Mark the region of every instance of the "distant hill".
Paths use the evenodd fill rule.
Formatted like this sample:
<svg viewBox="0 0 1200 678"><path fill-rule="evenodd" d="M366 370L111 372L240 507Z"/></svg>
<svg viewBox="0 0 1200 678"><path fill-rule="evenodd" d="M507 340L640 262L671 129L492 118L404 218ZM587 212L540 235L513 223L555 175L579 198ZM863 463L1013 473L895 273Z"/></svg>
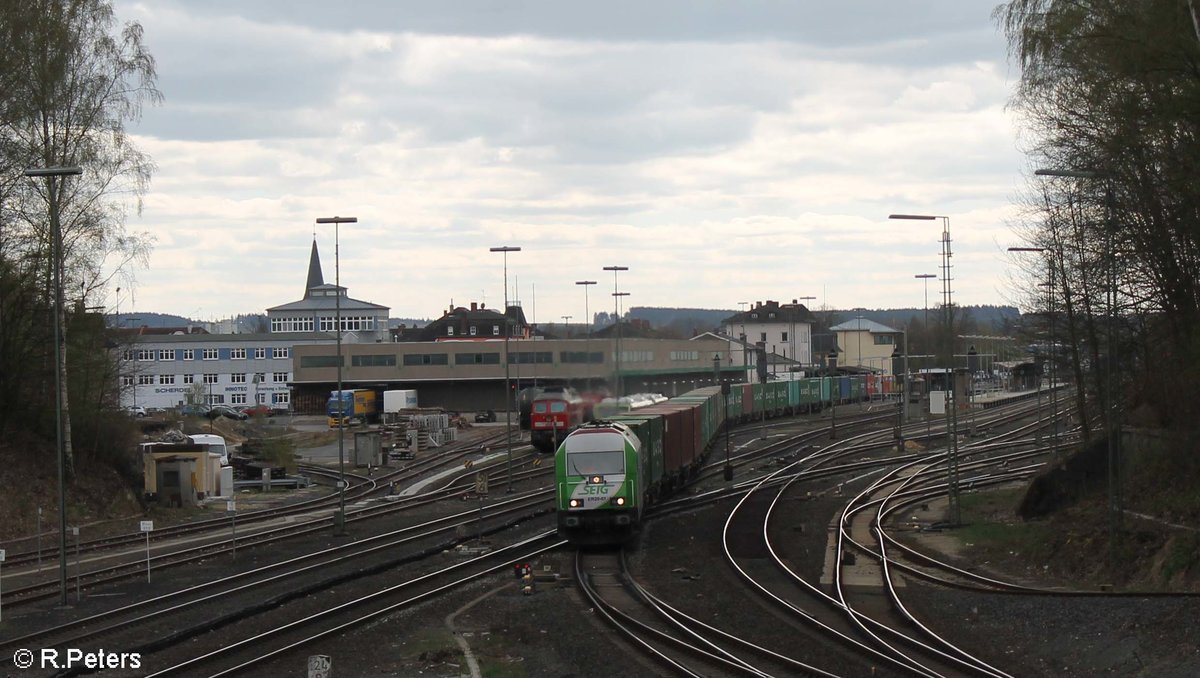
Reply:
<svg viewBox="0 0 1200 678"><path fill-rule="evenodd" d="M184 317L170 314L154 313L122 313L116 314L112 323L118 327L127 327L131 328L140 327L184 327L197 324L197 323Z"/></svg>
<svg viewBox="0 0 1200 678"><path fill-rule="evenodd" d="M692 336L696 333L718 328L723 320L737 314L735 310L656 307L632 307L628 314L629 318L648 322L653 328L673 330L682 336ZM874 309L852 310L819 310L810 308L816 319L818 325L826 327L859 317L898 329L908 326L914 320L922 322L927 311L923 308ZM998 330L1007 326L1021 316L1017 307L984 305L980 306L965 306L958 309L958 313L965 313L978 328ZM941 321L941 309L931 307L928 312L931 325ZM601 312L596 315L597 323L602 326L611 322L611 314Z"/></svg>
<svg viewBox="0 0 1200 678"><path fill-rule="evenodd" d="M629 318L635 320L644 320L656 329L673 331L681 337L689 337L719 327L722 320L736 313L736 311L713 309L646 307L645 307L632 307L629 312Z"/></svg>

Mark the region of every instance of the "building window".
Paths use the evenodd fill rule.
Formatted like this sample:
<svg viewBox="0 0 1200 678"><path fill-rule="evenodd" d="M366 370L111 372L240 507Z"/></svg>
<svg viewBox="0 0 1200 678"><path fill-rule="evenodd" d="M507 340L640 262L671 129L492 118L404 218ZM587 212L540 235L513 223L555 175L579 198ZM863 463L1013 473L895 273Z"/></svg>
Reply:
<svg viewBox="0 0 1200 678"><path fill-rule="evenodd" d="M204 373L203 376L203 384L216 384L218 379L218 375L213 373Z"/></svg>
<svg viewBox="0 0 1200 678"><path fill-rule="evenodd" d="M339 363L337 355L313 355L311 356L300 356L300 366L303 368L337 367Z"/></svg>
<svg viewBox="0 0 1200 678"><path fill-rule="evenodd" d="M516 352L510 354L510 362L517 364L553 364L553 352Z"/></svg>
<svg viewBox="0 0 1200 678"><path fill-rule="evenodd" d="M787 332L783 332L781 341L786 342L788 341L788 334Z"/></svg>
<svg viewBox="0 0 1200 678"><path fill-rule="evenodd" d="M768 315L768 319L775 319L776 317L776 313L774 312L769 312Z"/></svg>
<svg viewBox="0 0 1200 678"><path fill-rule="evenodd" d="M235 394L231 394L230 399L230 404L235 405L247 404L247 395L243 393L237 393Z"/></svg>
<svg viewBox="0 0 1200 678"><path fill-rule="evenodd" d="M893 345L895 342L895 337L892 335L874 335L873 337L875 345Z"/></svg>
<svg viewBox="0 0 1200 678"><path fill-rule="evenodd" d="M246 373L231 373L231 383L238 384L242 384L246 383Z"/></svg>
<svg viewBox="0 0 1200 678"><path fill-rule="evenodd" d="M622 351L620 354L621 362L625 363L646 362L652 362L654 359L654 353L651 351Z"/></svg>
<svg viewBox="0 0 1200 678"><path fill-rule="evenodd" d="M182 377L182 384L195 384L194 378L194 374L183 374Z"/></svg>
<svg viewBox="0 0 1200 678"><path fill-rule="evenodd" d="M285 359L289 358L289 349L286 347L276 347L272 349L272 359Z"/></svg>
<svg viewBox="0 0 1200 678"><path fill-rule="evenodd" d="M498 325L493 325L493 336L499 336L500 334L500 326Z"/></svg>
<svg viewBox="0 0 1200 678"><path fill-rule="evenodd" d="M584 352L580 351L570 352L565 351L560 353L559 360L561 364L603 364L603 352Z"/></svg>
<svg viewBox="0 0 1200 678"><path fill-rule="evenodd" d="M152 385L155 383L155 379L154 375L138 375L138 385Z"/></svg>
<svg viewBox="0 0 1200 678"><path fill-rule="evenodd" d="M500 354L494 352L490 353L460 353L455 355L455 363L459 365L498 365L500 362Z"/></svg>
<svg viewBox="0 0 1200 678"><path fill-rule="evenodd" d="M285 405L289 404L290 400L290 394L285 392L283 393L272 393L272 403L276 405Z"/></svg>
<svg viewBox="0 0 1200 678"><path fill-rule="evenodd" d="M254 359L266 359L266 349L263 347L255 347L254 350Z"/></svg>
<svg viewBox="0 0 1200 678"><path fill-rule="evenodd" d="M477 334L477 326L473 325L469 327L469 332L470 336L476 336Z"/></svg>
<svg viewBox="0 0 1200 678"><path fill-rule="evenodd" d="M121 386L133 386L135 382L135 378L131 375L121 375Z"/></svg>
<svg viewBox="0 0 1200 678"><path fill-rule="evenodd" d="M175 375L171 374L166 374L162 375L159 375L159 385L173 385L175 382Z"/></svg>
<svg viewBox="0 0 1200 678"><path fill-rule="evenodd" d="M194 349L182 349L183 356L183 360L190 361L195 359L195 353Z"/></svg>
<svg viewBox="0 0 1200 678"><path fill-rule="evenodd" d="M160 349L158 359L161 361L171 361L175 360L175 355L176 351L173 349Z"/></svg>
<svg viewBox="0 0 1200 678"><path fill-rule="evenodd" d="M230 354L230 359L237 360L245 360L247 356L246 348L232 348Z"/></svg>
<svg viewBox="0 0 1200 678"><path fill-rule="evenodd" d="M699 360L700 355L699 351L670 351L670 360L675 361L694 361Z"/></svg>
<svg viewBox="0 0 1200 678"><path fill-rule="evenodd" d="M132 361L135 359L136 355L135 351L131 350L127 350L122 353L123 360L128 361Z"/></svg>
<svg viewBox="0 0 1200 678"><path fill-rule="evenodd" d="M140 349L137 353L137 357L138 361L153 361L155 358L155 351L147 349Z"/></svg>
<svg viewBox="0 0 1200 678"><path fill-rule="evenodd" d="M447 330L447 336L454 336L454 327L448 325Z"/></svg>
<svg viewBox="0 0 1200 678"><path fill-rule="evenodd" d="M448 365L448 356L444 353L438 354L413 354L405 355L403 363L406 366L437 365Z"/></svg>
<svg viewBox="0 0 1200 678"><path fill-rule="evenodd" d="M266 381L265 377L265 373L256 373L253 379L254 383L263 383Z"/></svg>
<svg viewBox="0 0 1200 678"><path fill-rule="evenodd" d="M272 374L272 381L275 383L286 383L288 380L288 373L284 372L277 372Z"/></svg>
<svg viewBox="0 0 1200 678"><path fill-rule="evenodd" d="M762 332L761 334L760 332L760 341L766 342L767 340L767 334L766 332Z"/></svg>
<svg viewBox="0 0 1200 678"><path fill-rule="evenodd" d="M756 313L752 313L750 316L751 319L758 319L758 314Z"/></svg>
<svg viewBox="0 0 1200 678"><path fill-rule="evenodd" d="M396 356L393 354L365 354L351 356L351 365L357 367L396 367Z"/></svg>
<svg viewBox="0 0 1200 678"><path fill-rule="evenodd" d="M219 353L218 349L214 348L204 348L202 355L202 359L206 361L213 360L217 360L219 357Z"/></svg>
<svg viewBox="0 0 1200 678"><path fill-rule="evenodd" d="M293 332L313 332L315 325L313 318L309 317L290 317L288 318L272 318L270 329L272 333Z"/></svg>

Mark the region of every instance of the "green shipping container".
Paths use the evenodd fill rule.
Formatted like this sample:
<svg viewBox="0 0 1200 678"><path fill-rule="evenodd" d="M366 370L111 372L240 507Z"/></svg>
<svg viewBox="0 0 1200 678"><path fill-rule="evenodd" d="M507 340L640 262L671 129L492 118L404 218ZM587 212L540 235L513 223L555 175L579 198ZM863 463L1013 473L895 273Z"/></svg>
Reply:
<svg viewBox="0 0 1200 678"><path fill-rule="evenodd" d="M658 416L641 416L630 414L611 417L612 421L621 422L630 428L642 443L642 458L639 465L645 485L639 490L644 493L646 488L661 481L664 474L663 431L663 418Z"/></svg>

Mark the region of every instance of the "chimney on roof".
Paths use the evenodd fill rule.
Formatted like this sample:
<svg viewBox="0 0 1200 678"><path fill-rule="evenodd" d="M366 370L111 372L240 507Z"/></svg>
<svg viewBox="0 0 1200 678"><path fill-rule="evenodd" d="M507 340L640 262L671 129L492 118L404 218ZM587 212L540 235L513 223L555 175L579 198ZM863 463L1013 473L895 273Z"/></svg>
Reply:
<svg viewBox="0 0 1200 678"><path fill-rule="evenodd" d="M471 302L471 311L473 311L473 312L478 310L477 305L478 307L477 302Z"/></svg>
<svg viewBox="0 0 1200 678"><path fill-rule="evenodd" d="M798 304L798 299L794 298L792 301L793 306L794 305Z"/></svg>

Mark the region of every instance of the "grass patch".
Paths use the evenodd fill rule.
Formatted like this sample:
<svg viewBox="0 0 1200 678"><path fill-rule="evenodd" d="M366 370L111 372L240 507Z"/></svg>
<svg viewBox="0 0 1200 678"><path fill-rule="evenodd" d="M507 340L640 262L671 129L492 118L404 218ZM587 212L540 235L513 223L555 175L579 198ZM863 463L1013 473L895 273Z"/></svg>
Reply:
<svg viewBox="0 0 1200 678"><path fill-rule="evenodd" d="M1058 531L1052 525L1040 522L1026 522L1017 518L1015 510L1025 494L1025 487L1005 487L989 490L972 492L960 495L959 504L963 525L949 532L965 544L969 544L976 553L996 560L1019 555L1035 559L1048 557L1053 551Z"/></svg>

